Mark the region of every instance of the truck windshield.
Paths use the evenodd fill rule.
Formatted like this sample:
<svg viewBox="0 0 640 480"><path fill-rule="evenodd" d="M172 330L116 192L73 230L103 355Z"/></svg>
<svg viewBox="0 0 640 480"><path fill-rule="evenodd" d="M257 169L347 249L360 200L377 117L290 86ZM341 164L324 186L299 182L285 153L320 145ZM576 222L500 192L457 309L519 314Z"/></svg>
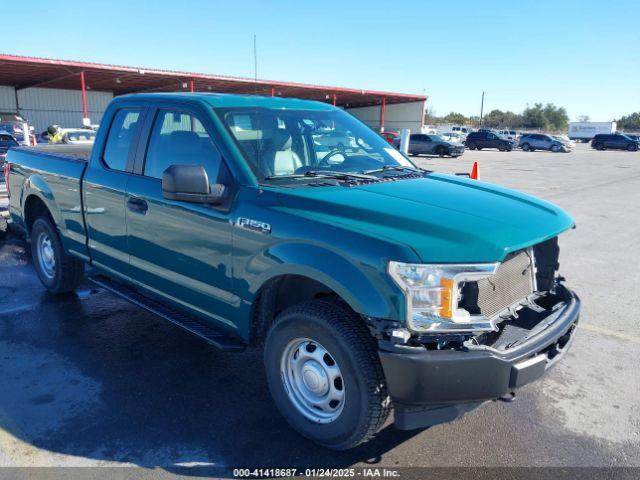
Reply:
<svg viewBox="0 0 640 480"><path fill-rule="evenodd" d="M317 111L261 108L227 108L215 110L219 117L236 142L244 157L260 181L279 181L300 178L304 181L309 181L325 172L329 174L341 173L352 174L381 170L403 172L390 167L402 167L408 169L418 169L407 158L380 136L349 114L340 110ZM305 175L311 172L315 175Z"/></svg>

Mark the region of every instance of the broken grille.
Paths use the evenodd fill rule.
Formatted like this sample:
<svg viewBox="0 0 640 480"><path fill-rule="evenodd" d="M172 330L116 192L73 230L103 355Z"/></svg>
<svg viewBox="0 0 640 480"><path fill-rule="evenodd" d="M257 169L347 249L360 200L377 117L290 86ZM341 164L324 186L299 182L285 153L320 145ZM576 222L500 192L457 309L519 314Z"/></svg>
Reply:
<svg viewBox="0 0 640 480"><path fill-rule="evenodd" d="M476 282L469 282L462 288L463 297L460 305L471 313L481 315L487 318L492 318L509 307L520 302L535 291L532 255L530 251L522 251L508 257L499 265L495 274L490 277L482 279Z"/></svg>

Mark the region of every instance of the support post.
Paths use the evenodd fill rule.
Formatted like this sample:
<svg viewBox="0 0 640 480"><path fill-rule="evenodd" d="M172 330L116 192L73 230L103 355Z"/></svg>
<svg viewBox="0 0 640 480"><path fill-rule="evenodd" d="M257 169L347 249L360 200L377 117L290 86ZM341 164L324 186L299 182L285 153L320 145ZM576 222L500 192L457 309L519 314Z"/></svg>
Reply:
<svg viewBox="0 0 640 480"><path fill-rule="evenodd" d="M275 88L273 87L271 87L271 97L274 97L275 95Z"/></svg>
<svg viewBox="0 0 640 480"><path fill-rule="evenodd" d="M406 155L408 155L408 150L410 138L410 133L411 133L410 129L402 129L400 135L400 151Z"/></svg>
<svg viewBox="0 0 640 480"><path fill-rule="evenodd" d="M87 126L90 125L90 121L88 113L88 109L86 91L85 72L81 70L80 75L81 91L82 107L83 121L83 125Z"/></svg>
<svg viewBox="0 0 640 480"><path fill-rule="evenodd" d="M380 112L380 132L384 132L385 108L386 110L386 97L383 96L381 101Z"/></svg>
<svg viewBox="0 0 640 480"><path fill-rule="evenodd" d="M190 80L189 83L189 90L192 94L194 91L194 80Z"/></svg>
<svg viewBox="0 0 640 480"><path fill-rule="evenodd" d="M335 106L336 106L337 101L337 97L336 93L333 93L332 96L332 105Z"/></svg>

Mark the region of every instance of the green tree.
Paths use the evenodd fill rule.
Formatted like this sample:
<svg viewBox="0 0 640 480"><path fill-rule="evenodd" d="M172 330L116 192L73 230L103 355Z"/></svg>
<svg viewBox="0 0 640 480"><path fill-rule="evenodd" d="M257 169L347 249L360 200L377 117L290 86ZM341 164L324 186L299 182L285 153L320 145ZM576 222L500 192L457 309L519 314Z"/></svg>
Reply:
<svg viewBox="0 0 640 480"><path fill-rule="evenodd" d="M636 131L640 130L640 112L636 112L631 114L624 116L617 120L617 128L620 130L631 130Z"/></svg>
<svg viewBox="0 0 640 480"><path fill-rule="evenodd" d="M461 113L451 112L443 118L444 122L449 123L462 125L466 125L469 121L469 119Z"/></svg>
<svg viewBox="0 0 640 480"><path fill-rule="evenodd" d="M543 115L547 126L546 129L557 130L564 130L567 128L569 119L566 111L564 107L556 107L553 103L549 103L545 105L543 111Z"/></svg>
<svg viewBox="0 0 640 480"><path fill-rule="evenodd" d="M535 103L533 107L528 107L523 111L522 118L522 127L532 129L547 129L547 123L544 114L543 103Z"/></svg>

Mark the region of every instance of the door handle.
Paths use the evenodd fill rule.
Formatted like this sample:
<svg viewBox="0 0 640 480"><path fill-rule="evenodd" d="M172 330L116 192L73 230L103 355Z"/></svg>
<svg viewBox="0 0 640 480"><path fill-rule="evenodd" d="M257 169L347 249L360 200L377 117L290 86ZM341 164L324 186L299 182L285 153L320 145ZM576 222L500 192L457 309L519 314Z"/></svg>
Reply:
<svg viewBox="0 0 640 480"><path fill-rule="evenodd" d="M144 215L145 215L148 209L148 203L144 200L140 198L134 197L130 197L127 202L127 207L130 211Z"/></svg>

